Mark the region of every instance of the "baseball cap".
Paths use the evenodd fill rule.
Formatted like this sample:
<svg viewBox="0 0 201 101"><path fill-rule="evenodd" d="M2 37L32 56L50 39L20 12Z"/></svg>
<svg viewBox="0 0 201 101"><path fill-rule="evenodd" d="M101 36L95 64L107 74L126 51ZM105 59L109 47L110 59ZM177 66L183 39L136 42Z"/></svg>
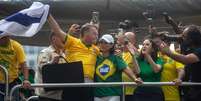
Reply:
<svg viewBox="0 0 201 101"><path fill-rule="evenodd" d="M108 34L103 35L100 39L100 41L103 40L107 42L108 43L112 43L113 45L114 41L114 37L113 39L112 35Z"/></svg>

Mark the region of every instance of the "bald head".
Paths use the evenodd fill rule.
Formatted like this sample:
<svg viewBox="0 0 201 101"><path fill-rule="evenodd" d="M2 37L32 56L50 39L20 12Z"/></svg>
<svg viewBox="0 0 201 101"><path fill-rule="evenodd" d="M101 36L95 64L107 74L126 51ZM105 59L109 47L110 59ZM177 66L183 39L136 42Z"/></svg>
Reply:
<svg viewBox="0 0 201 101"><path fill-rule="evenodd" d="M131 32L127 32L123 34L126 35L127 37L127 35L131 36L135 36L135 33Z"/></svg>
<svg viewBox="0 0 201 101"><path fill-rule="evenodd" d="M124 40L125 36L123 35L118 35L117 38L117 44L123 44L124 42Z"/></svg>
<svg viewBox="0 0 201 101"><path fill-rule="evenodd" d="M123 35L125 35L131 43L135 45L136 43L136 37L135 33L131 32L127 32Z"/></svg>

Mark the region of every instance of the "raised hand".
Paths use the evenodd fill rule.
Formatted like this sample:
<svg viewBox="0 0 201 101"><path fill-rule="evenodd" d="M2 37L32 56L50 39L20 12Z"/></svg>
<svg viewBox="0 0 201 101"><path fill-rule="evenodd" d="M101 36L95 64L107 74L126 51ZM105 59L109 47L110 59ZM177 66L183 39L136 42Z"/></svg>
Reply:
<svg viewBox="0 0 201 101"><path fill-rule="evenodd" d="M175 24L174 19L173 21L172 17L171 17L166 13L168 12L164 12L163 15L165 18L166 23L170 24L172 24L170 25Z"/></svg>
<svg viewBox="0 0 201 101"><path fill-rule="evenodd" d="M136 47L132 44L129 42L126 46L131 54L134 55L136 54Z"/></svg>
<svg viewBox="0 0 201 101"><path fill-rule="evenodd" d="M72 24L68 31L69 34L74 34L79 33L80 29L80 25L76 24Z"/></svg>
<svg viewBox="0 0 201 101"><path fill-rule="evenodd" d="M137 84L143 84L143 80L140 78L136 78L135 81Z"/></svg>
<svg viewBox="0 0 201 101"><path fill-rule="evenodd" d="M148 32L151 34L157 34L157 32L156 27L154 27L151 25L149 25L148 28Z"/></svg>
<svg viewBox="0 0 201 101"><path fill-rule="evenodd" d="M174 85L181 85L182 84L182 80L180 79L176 79L172 81L176 84Z"/></svg>
<svg viewBox="0 0 201 101"><path fill-rule="evenodd" d="M55 56L52 61L52 64L58 64L59 63L59 59L62 57L58 56Z"/></svg>
<svg viewBox="0 0 201 101"><path fill-rule="evenodd" d="M166 23L170 24L173 28L176 34L181 34L182 32L182 31L179 27L177 23L169 16L168 15L165 11L163 14L163 15L165 18Z"/></svg>
<svg viewBox="0 0 201 101"><path fill-rule="evenodd" d="M31 85L30 81L26 80L25 79L22 83L22 87L25 89L29 89L31 86Z"/></svg>

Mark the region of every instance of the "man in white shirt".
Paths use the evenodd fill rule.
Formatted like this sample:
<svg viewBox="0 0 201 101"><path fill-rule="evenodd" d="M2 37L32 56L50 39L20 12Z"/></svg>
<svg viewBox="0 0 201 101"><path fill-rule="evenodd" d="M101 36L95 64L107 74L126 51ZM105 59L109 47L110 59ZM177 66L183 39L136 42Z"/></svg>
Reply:
<svg viewBox="0 0 201 101"><path fill-rule="evenodd" d="M63 51L64 44L53 32L50 37L50 45L49 47L42 50L38 56L38 61L37 59L38 66L36 70L36 74L35 81L37 83L43 83L42 76L42 67L47 64L60 63L64 63L66 62L64 58L59 58L62 57L60 56L65 57L65 55ZM36 94L40 96L39 97L40 101L61 101L62 99L62 92L61 90L55 91L51 91L45 92L43 88L37 88L36 90Z"/></svg>

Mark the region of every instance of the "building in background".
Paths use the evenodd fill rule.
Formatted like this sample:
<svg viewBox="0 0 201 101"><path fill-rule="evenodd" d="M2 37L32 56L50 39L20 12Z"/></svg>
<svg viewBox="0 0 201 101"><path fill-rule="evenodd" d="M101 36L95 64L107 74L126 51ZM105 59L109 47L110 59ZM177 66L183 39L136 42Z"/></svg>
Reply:
<svg viewBox="0 0 201 101"><path fill-rule="evenodd" d="M30 68L35 70L35 69L37 65L37 57L39 53L42 49L46 48L47 47L35 46L29 46L25 45L24 47L23 45L26 54L27 64L29 67Z"/></svg>

